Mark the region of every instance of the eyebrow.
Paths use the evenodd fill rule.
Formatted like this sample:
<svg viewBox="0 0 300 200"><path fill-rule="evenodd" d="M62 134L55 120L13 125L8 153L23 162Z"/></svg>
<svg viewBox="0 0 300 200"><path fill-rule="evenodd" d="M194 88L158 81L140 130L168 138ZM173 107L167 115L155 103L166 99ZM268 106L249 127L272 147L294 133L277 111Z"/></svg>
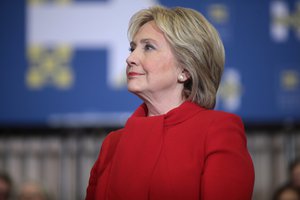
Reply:
<svg viewBox="0 0 300 200"><path fill-rule="evenodd" d="M148 43L149 41L155 43L156 43L156 41L152 39L148 38L144 38L146 39L142 39L141 38L140 43ZM136 46L136 43L133 41L131 41L130 44L130 46Z"/></svg>

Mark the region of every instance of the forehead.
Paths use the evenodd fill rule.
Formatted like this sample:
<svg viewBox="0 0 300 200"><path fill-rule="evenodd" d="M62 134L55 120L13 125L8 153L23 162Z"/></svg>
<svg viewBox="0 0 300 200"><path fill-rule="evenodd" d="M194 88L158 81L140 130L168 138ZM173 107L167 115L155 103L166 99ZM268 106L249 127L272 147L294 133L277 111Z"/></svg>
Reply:
<svg viewBox="0 0 300 200"><path fill-rule="evenodd" d="M161 40L166 41L164 34L158 27L155 23L154 21L150 21L141 26L140 28L134 36L133 39L133 41L144 39L148 39L159 40L159 41Z"/></svg>

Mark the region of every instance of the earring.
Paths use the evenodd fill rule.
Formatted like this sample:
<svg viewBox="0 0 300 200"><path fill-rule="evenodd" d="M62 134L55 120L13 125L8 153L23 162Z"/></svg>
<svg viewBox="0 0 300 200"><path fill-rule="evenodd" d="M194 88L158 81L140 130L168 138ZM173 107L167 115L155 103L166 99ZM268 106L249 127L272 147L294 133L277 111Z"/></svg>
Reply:
<svg viewBox="0 0 300 200"><path fill-rule="evenodd" d="M184 81L184 77L181 73L178 77L178 79L181 83L182 82Z"/></svg>

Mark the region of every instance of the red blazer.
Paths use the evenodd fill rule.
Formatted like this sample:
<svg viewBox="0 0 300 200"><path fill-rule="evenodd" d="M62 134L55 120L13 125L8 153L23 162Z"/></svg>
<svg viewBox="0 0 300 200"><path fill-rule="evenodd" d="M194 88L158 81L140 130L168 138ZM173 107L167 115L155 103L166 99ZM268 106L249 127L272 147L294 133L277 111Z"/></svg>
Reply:
<svg viewBox="0 0 300 200"><path fill-rule="evenodd" d="M185 102L180 106L163 115L150 117L146 117L147 109L143 103L128 120L124 128L109 134L104 141L98 158L91 171L86 200L214 200L251 200L254 182L254 171L252 161L247 149L247 145L243 125L239 117L228 113L204 109L192 102Z"/></svg>

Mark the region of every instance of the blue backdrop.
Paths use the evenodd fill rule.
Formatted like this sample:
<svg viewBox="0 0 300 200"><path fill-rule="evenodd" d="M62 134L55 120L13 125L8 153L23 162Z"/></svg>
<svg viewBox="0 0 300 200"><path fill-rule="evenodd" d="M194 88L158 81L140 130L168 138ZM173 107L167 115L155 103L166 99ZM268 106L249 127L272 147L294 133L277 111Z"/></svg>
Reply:
<svg viewBox="0 0 300 200"><path fill-rule="evenodd" d="M212 1L172 0L147 0L136 2L115 0L71 1L65 4L58 0L26 1L13 0L0 2L0 23L1 27L0 40L0 126L37 125L66 126L121 125L135 108L142 102L127 91L124 79L125 59L128 54L128 43L126 34L128 19L136 10L159 3L166 6L182 6L196 9L203 13L208 19L219 31L224 43L226 51L226 65L216 109L232 112L241 116L246 124L256 124L292 122L300 122L300 28L299 23L300 17L299 0L265 1L255 0L246 2L229 0Z"/></svg>

